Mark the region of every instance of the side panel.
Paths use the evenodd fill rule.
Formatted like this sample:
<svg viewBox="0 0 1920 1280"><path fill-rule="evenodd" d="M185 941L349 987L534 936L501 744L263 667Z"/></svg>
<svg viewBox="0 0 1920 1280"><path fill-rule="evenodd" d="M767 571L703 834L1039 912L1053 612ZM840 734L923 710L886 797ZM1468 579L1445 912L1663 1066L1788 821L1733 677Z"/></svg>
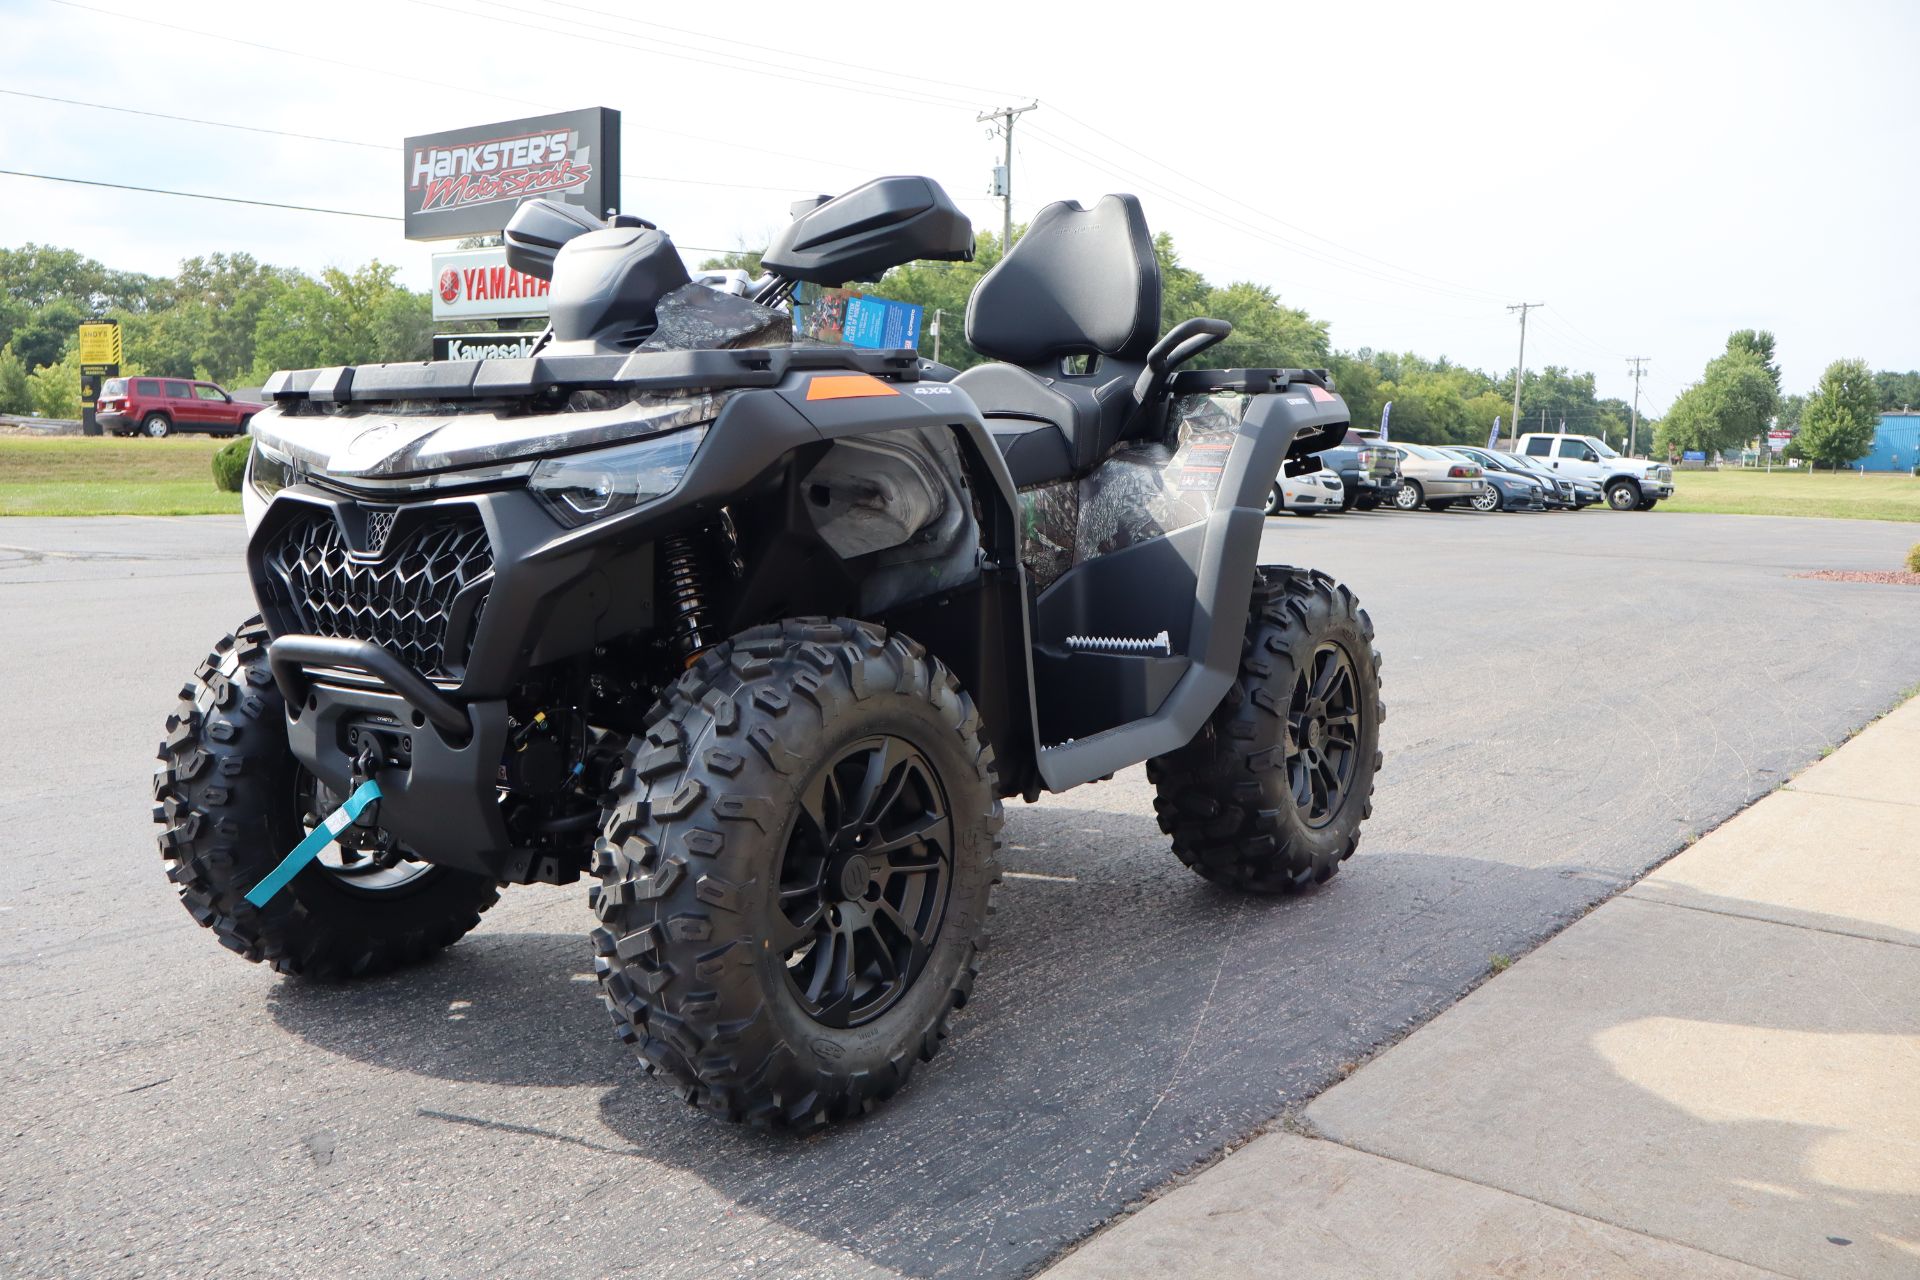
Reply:
<svg viewBox="0 0 1920 1280"><path fill-rule="evenodd" d="M1349 418L1344 401L1316 388L1294 387L1278 393L1254 396L1238 426L1222 474L1218 501L1207 521L1195 573L1196 588L1185 653L1192 663L1151 716L1113 729L1041 749L1038 769L1048 789L1058 791L1103 777L1184 745L1198 733L1225 695L1237 670L1264 518L1264 499L1297 437L1320 437ZM1153 584L1140 581L1136 588L1151 591Z"/></svg>

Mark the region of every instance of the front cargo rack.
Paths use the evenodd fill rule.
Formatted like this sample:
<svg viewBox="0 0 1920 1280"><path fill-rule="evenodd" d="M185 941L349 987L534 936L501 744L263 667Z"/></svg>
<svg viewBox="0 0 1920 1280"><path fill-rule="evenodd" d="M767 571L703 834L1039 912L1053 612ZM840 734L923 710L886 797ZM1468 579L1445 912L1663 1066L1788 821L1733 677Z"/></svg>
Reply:
<svg viewBox="0 0 1920 1280"><path fill-rule="evenodd" d="M277 403L301 402L334 403L495 399L588 390L666 390L776 386L791 370L843 369L908 381L918 381L921 361L913 350L873 350L832 346L773 347L635 352L631 354L538 356L517 359L383 364L276 372L264 386L267 398Z"/></svg>

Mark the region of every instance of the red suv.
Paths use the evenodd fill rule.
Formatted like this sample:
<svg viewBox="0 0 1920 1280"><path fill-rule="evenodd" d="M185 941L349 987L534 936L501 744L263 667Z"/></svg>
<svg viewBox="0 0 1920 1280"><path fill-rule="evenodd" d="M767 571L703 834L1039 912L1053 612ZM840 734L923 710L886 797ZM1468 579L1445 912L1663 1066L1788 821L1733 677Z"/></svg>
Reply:
<svg viewBox="0 0 1920 1280"><path fill-rule="evenodd" d="M266 406L236 399L211 382L145 377L107 379L95 409L101 427L117 435L142 434L159 439L179 431L205 431L217 435L236 435L245 432L250 418Z"/></svg>

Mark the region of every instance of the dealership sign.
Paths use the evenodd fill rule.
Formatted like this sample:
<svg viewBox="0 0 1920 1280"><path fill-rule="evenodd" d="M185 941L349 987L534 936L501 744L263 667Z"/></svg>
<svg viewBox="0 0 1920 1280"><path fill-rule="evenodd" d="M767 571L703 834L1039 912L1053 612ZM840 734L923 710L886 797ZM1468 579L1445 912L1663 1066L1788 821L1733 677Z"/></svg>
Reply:
<svg viewBox="0 0 1920 1280"><path fill-rule="evenodd" d="M501 232L521 200L542 197L577 206L600 218L615 212L619 202L620 113L604 107L553 114L408 138L404 146L405 190L405 233L408 239L431 240Z"/></svg>
<svg viewBox="0 0 1920 1280"><path fill-rule="evenodd" d="M433 256L432 316L436 320L465 320L545 317L550 283L508 266L504 246L481 249L440 253Z"/></svg>

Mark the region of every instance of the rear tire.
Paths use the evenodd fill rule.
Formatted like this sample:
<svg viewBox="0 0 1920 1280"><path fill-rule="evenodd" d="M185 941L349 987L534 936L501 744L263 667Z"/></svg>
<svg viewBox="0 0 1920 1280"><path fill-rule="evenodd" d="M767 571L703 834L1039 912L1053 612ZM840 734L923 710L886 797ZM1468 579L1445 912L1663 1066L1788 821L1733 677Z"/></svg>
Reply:
<svg viewBox="0 0 1920 1280"><path fill-rule="evenodd" d="M955 678L915 642L866 623L816 617L754 627L703 655L661 698L645 735L631 740L595 857L596 969L615 1030L649 1068L675 1081L684 1100L723 1119L774 1129L807 1130L870 1110L904 1086L916 1062L932 1058L976 979L997 868L1001 807L979 715Z"/></svg>
<svg viewBox="0 0 1920 1280"><path fill-rule="evenodd" d="M390 887L369 887L373 876L347 877L316 858L261 909L243 899L306 834L299 791L301 772L288 747L284 703L267 667L267 629L256 617L222 640L181 691L179 708L169 717L154 786L154 820L164 826L159 845L185 909L232 951L288 975L330 980L369 977L424 958L467 934L499 896L493 880L449 868L407 863L415 874L390 878Z"/></svg>
<svg viewBox="0 0 1920 1280"><path fill-rule="evenodd" d="M1450 508L1453 504L1454 500L1450 499L1436 499L1426 503L1427 509L1434 512L1443 512Z"/></svg>
<svg viewBox="0 0 1920 1280"><path fill-rule="evenodd" d="M172 425L170 421L163 413L151 413L143 420L140 432L150 438L164 438L171 433Z"/></svg>
<svg viewBox="0 0 1920 1280"><path fill-rule="evenodd" d="M1377 732L1384 717L1372 623L1349 589L1318 571L1275 567L1258 571L1238 677L1209 721L1190 744L1147 762L1159 824L1182 862L1213 883L1256 893L1283 893L1326 881L1357 848L1361 825L1370 814L1374 777L1381 764Z"/></svg>
<svg viewBox="0 0 1920 1280"><path fill-rule="evenodd" d="M1364 512L1370 512L1376 510L1379 504L1378 499L1373 497L1362 497L1357 499L1355 504L1358 509Z"/></svg>
<svg viewBox="0 0 1920 1280"><path fill-rule="evenodd" d="M1394 506L1401 511L1413 511L1418 509L1424 501L1424 491L1417 481L1406 480L1394 496Z"/></svg>
<svg viewBox="0 0 1920 1280"><path fill-rule="evenodd" d="M1659 499L1649 498L1642 498L1637 505L1637 509L1643 511L1652 511L1656 506Z"/></svg>

